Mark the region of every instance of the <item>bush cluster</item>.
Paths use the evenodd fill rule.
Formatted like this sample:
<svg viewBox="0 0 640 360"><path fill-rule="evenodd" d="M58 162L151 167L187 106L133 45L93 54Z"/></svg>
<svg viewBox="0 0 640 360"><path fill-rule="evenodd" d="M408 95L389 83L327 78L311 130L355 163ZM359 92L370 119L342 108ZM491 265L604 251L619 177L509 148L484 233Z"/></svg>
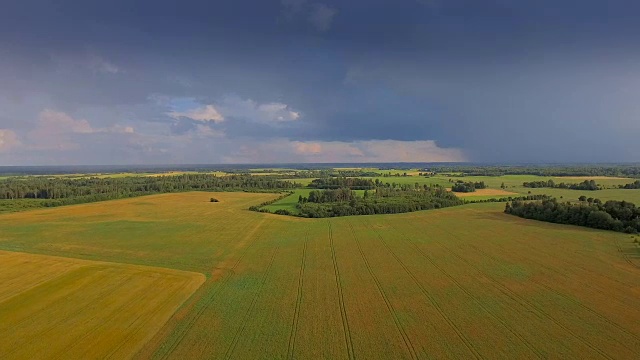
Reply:
<svg viewBox="0 0 640 360"><path fill-rule="evenodd" d="M441 188L433 188L421 190L406 190L387 188L376 188L372 195L365 192L365 197L358 197L347 189L327 190L322 192L333 191L333 195L318 194L311 202L309 198L303 198L298 205L300 216L314 218L318 218L355 215L390 214L441 208L463 204L463 202L454 195ZM324 202L327 199L337 199L334 201ZM341 193L350 195L336 196Z"/></svg>
<svg viewBox="0 0 640 360"><path fill-rule="evenodd" d="M458 180L451 188L453 192L463 192L461 193L475 192L477 188L478 189L483 189L487 187L485 183L483 181L477 182L465 182Z"/></svg>

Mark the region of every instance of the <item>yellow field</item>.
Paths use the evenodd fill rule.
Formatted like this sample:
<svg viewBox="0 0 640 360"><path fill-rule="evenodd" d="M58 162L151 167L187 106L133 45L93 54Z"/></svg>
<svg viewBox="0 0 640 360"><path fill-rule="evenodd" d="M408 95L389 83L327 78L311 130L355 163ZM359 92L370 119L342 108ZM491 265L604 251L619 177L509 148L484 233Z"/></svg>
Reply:
<svg viewBox="0 0 640 360"><path fill-rule="evenodd" d="M0 359L64 358L75 359L108 358L120 359L131 357L157 332L177 309L204 281L204 275L184 271L100 262L49 256L0 251L0 345Z"/></svg>

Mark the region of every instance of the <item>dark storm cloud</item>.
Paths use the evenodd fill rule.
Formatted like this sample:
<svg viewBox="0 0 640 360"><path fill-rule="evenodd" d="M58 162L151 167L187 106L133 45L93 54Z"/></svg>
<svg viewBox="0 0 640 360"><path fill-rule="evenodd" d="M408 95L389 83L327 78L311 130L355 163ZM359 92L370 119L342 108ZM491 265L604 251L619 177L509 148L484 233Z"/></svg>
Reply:
<svg viewBox="0 0 640 360"><path fill-rule="evenodd" d="M86 119L94 128L132 127L136 134L117 132L100 133L136 153L136 161L160 161L168 156L176 161L227 161L238 146L278 143L278 149L299 149L303 155L337 142L348 144L375 140L434 141L441 147L460 149L470 161L635 161L640 148L636 140L640 132L640 51L636 39L640 37L640 3L633 1L508 1L504 0L358 1L300 0L264 1L113 1L105 2L32 0L3 4L0 20L0 135L13 141L0 146L0 163L44 161L42 154L26 145L42 111L55 110L76 119ZM91 163L93 157L109 163L108 155L89 152L91 139L81 134L63 159ZM191 99L192 109L174 109L179 99ZM168 115L173 111L190 111L196 119ZM221 118L213 122L201 114L217 110ZM110 161L123 162L128 156L119 153Z"/></svg>

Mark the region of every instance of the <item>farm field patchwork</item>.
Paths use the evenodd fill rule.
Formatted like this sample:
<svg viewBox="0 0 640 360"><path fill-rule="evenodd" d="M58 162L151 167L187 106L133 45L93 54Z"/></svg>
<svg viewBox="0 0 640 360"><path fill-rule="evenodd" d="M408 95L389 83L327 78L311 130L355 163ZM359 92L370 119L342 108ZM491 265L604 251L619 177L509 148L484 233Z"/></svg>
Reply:
<svg viewBox="0 0 640 360"><path fill-rule="evenodd" d="M482 358L640 358L640 308L636 305L640 292L640 259L631 235L531 221L503 214L504 204L489 203L403 214L317 219L305 219L247 211L248 207L278 196L274 194L192 192L160 195L0 215L0 249L77 258L56 267L61 277L49 280L44 273L26 267L25 273L36 281L62 281L78 271L93 271L95 265L74 265L104 261L200 272L207 279L167 321L159 321L160 331L145 331L149 336L134 358ZM21 303L45 301L5 282L0 285L0 296L21 291ZM102 290L87 285L72 292L70 287L59 286L75 295L78 303ZM114 316L114 312L91 313L95 308L86 306L76 310L77 316ZM30 331L46 332L46 321L35 317ZM22 337L25 349L40 337ZM2 277L20 268L16 264L0 272ZM87 276L108 278L113 275L102 272ZM0 338L0 346L13 347L6 338ZM0 298L0 315L7 301ZM118 287L116 281L100 285ZM117 346L102 345L112 352ZM211 195L221 202L209 203Z"/></svg>
<svg viewBox="0 0 640 360"><path fill-rule="evenodd" d="M484 181L489 188L470 193L455 193L460 197L470 198L467 200L483 200L499 198L506 196L525 196L531 194L546 194L567 201L576 201L580 195L602 199L602 201L613 200L625 200L640 205L640 189L624 189L612 188L632 182L636 179L629 178L607 177L549 177L529 175L481 176L470 176L462 177L438 175L429 177L418 176L411 172L407 172L413 176L399 177L398 176L370 178L375 181L377 179L384 183L431 185L438 185L448 188L457 180L466 181ZM522 182L545 181L552 179L557 183L576 183L591 179L606 187L606 189L594 191L586 191L550 188L527 188L522 186ZM309 184L314 179L290 179L305 186ZM290 210L291 204L283 204L285 208ZM501 188L503 182L506 188ZM485 192L497 192L490 194ZM274 206L272 210L278 209ZM297 202L297 194L295 197ZM289 200L283 202L290 202Z"/></svg>

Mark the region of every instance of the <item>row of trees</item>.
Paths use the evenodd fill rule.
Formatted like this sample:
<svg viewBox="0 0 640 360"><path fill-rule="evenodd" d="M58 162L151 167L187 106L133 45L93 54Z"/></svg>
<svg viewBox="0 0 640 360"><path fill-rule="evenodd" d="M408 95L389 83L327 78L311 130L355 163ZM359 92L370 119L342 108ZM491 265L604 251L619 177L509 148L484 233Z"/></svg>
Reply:
<svg viewBox="0 0 640 360"><path fill-rule="evenodd" d="M523 182L523 187L534 188L556 188L578 190L583 190L592 191L601 189L595 181L596 180L586 180L580 183L570 184L563 183L556 184L551 178L547 181L543 181Z"/></svg>
<svg viewBox="0 0 640 360"><path fill-rule="evenodd" d="M348 188L354 190L360 190L373 189L380 180L376 179L376 183L370 179L361 178L341 177L330 177L328 178L321 178L312 180L308 187L312 188L321 189L331 189Z"/></svg>
<svg viewBox="0 0 640 360"><path fill-rule="evenodd" d="M629 184L621 185L620 188L625 189L640 189L640 180L637 180L632 183Z"/></svg>
<svg viewBox="0 0 640 360"><path fill-rule="evenodd" d="M479 199L467 198L463 199L465 203L482 203L505 202L513 201L536 200L542 200L551 199L552 197L548 195L542 194L535 194L531 195L513 197L513 196L499 198Z"/></svg>
<svg viewBox="0 0 640 360"><path fill-rule="evenodd" d="M119 197L126 197L138 194L164 193L196 190L219 191L278 191L297 187L296 183L261 176L235 175L219 177L207 174L185 174L172 176L135 176L119 178L94 178L75 179L36 177L30 177L18 179L10 178L0 181L0 199L21 199L25 198L40 199L59 199L100 195Z"/></svg>
<svg viewBox="0 0 640 360"><path fill-rule="evenodd" d="M608 201L603 204L599 201L594 201L590 203L580 202L581 203L559 202L555 198L536 202L514 201L506 204L505 213L514 215L525 218L563 224L568 224L615 231L631 233L635 233L640 232L640 209L632 203L624 201Z"/></svg>
<svg viewBox="0 0 640 360"><path fill-rule="evenodd" d="M291 182L261 176L237 175L218 177L208 174L186 174L173 176L136 176L117 178L91 178L75 179L38 177L10 178L0 181L0 201L4 200L9 201L8 205L15 203L9 200L28 199L41 207L51 207L100 201L163 193L190 191L240 191L263 192L278 192L295 188L299 185ZM16 206L6 206L2 203L2 208L13 208Z"/></svg>
<svg viewBox="0 0 640 360"><path fill-rule="evenodd" d="M475 192L477 188L478 189L483 189L487 187L485 183L483 181L477 182L465 182L458 180L454 185L453 183L452 188L451 188L453 192L464 192L462 193Z"/></svg>
<svg viewBox="0 0 640 360"><path fill-rule="evenodd" d="M332 194L320 194L314 197L318 202L310 201L311 196L305 201L299 202L298 207L301 216L305 217L316 218L355 215L387 214L400 213L462 205L463 201L444 189L434 187L423 190L408 190L385 188L378 188L371 192L366 192L364 197L357 197L354 192L348 189L332 190L325 190L320 193L332 192ZM330 202L323 202L325 199L340 198L346 199Z"/></svg>
<svg viewBox="0 0 640 360"><path fill-rule="evenodd" d="M469 165L436 165L423 169L427 171L442 173L461 173L467 176L491 176L514 175L533 175L549 177L554 176L608 176L631 177L640 177L640 165L571 165L513 165L479 166Z"/></svg>
<svg viewBox="0 0 640 360"><path fill-rule="evenodd" d="M381 176L379 172L365 170L355 169L320 169L318 170L302 170L296 171L291 175L291 171L283 172L279 172L280 174L285 175L290 178L318 178L341 177L377 177Z"/></svg>

